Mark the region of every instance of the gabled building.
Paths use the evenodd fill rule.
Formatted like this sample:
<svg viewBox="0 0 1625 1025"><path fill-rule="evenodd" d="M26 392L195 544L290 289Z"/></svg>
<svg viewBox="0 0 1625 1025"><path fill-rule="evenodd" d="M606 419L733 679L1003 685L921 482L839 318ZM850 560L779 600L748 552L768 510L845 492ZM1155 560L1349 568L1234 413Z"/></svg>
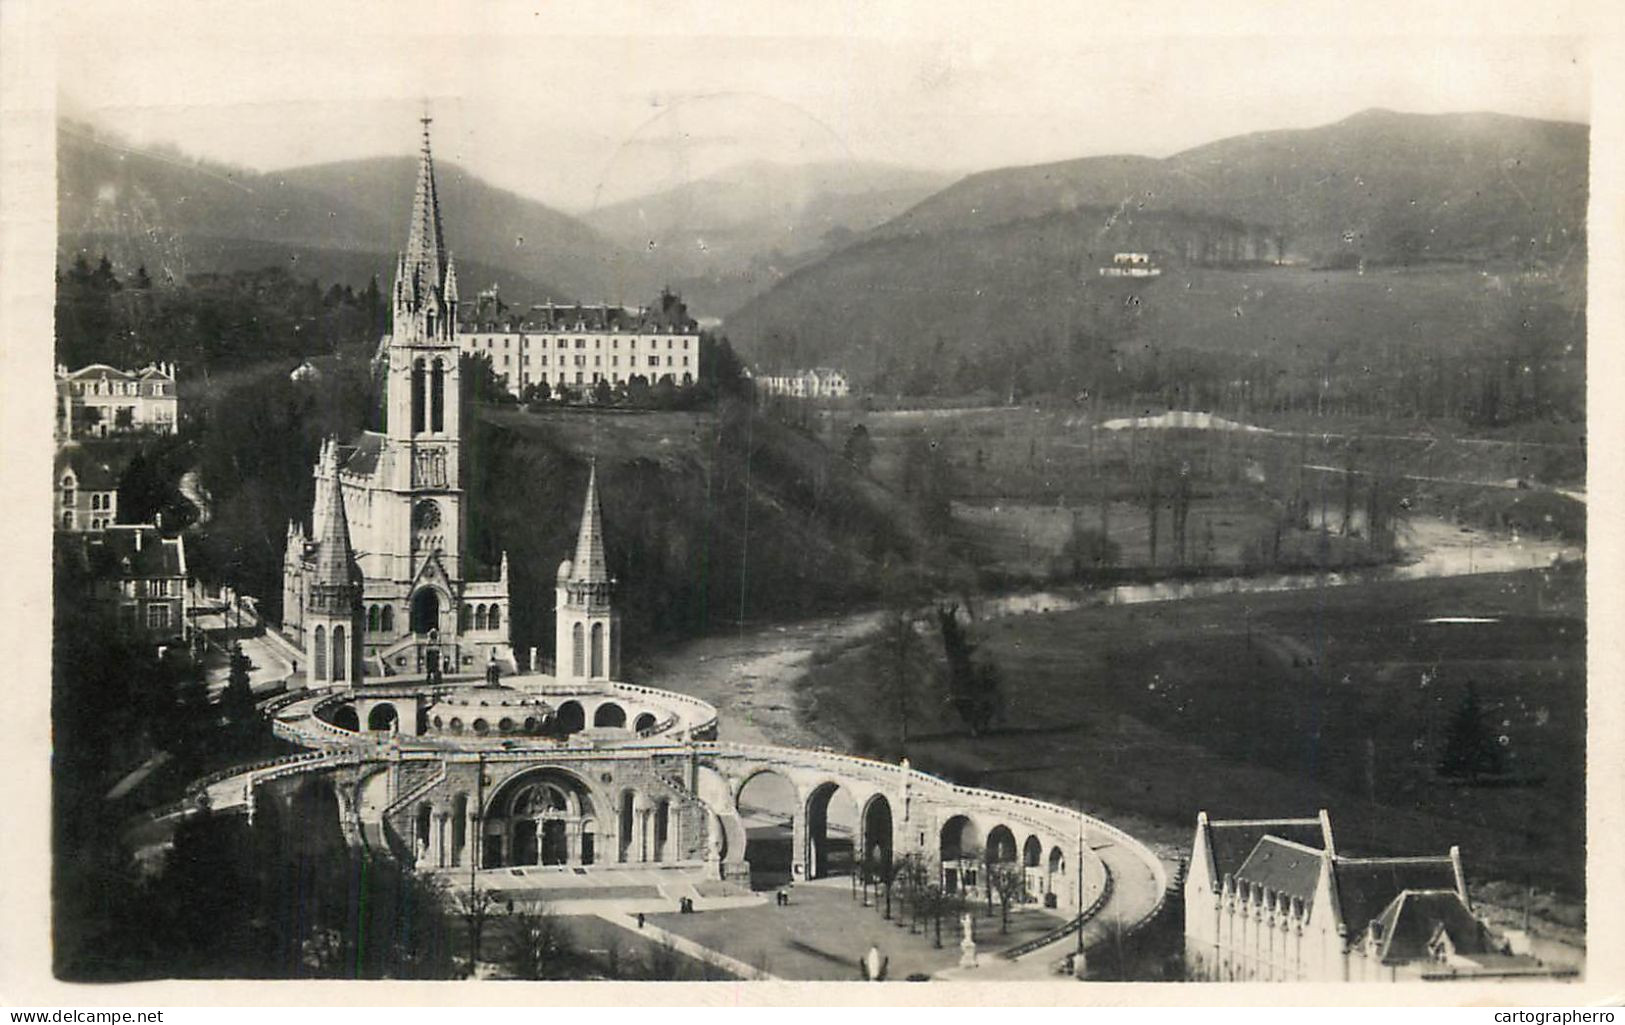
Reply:
<svg viewBox="0 0 1625 1025"><path fill-rule="evenodd" d="M89 590L88 601L105 609L120 629L157 643L187 635L188 572L183 538L163 536L154 525L109 525L99 533L77 539Z"/></svg>
<svg viewBox="0 0 1625 1025"><path fill-rule="evenodd" d="M844 372L831 368L811 368L780 375L765 375L755 377L756 385L763 393L771 395L783 395L799 398L844 398L850 394L850 384Z"/></svg>
<svg viewBox="0 0 1625 1025"><path fill-rule="evenodd" d="M426 119L406 251L400 255L392 295L392 329L378 347L387 374L384 431L367 431L347 443L327 438L318 457L311 524L289 523L284 567L283 628L305 650L307 679L331 684L356 653L368 674L426 675L482 672L493 661L512 672L506 554L495 579L478 579L466 551L467 515L462 468L457 273L445 243ZM348 550L361 583L355 621L345 628L334 551ZM335 630L343 630L343 644L335 645Z"/></svg>
<svg viewBox="0 0 1625 1025"><path fill-rule="evenodd" d="M118 504L118 477L108 465L95 459L78 443L70 442L58 447L54 463L53 496L53 522L56 529L69 532L90 532L102 530L116 523Z"/></svg>
<svg viewBox="0 0 1625 1025"><path fill-rule="evenodd" d="M1565 973L1511 950L1511 940L1497 934L1473 912L1458 847L1440 855L1396 857L1353 857L1337 851L1327 811L1315 817L1260 820L1217 820L1199 812L1185 891L1185 959L1192 978L1214 981L1379 981L1548 976Z"/></svg>
<svg viewBox="0 0 1625 1025"><path fill-rule="evenodd" d="M94 364L71 372L64 366L57 366L57 435L62 439L90 436L97 437L142 430L171 435L177 430L179 407L174 363L159 363L134 371L121 370L104 364Z"/></svg>

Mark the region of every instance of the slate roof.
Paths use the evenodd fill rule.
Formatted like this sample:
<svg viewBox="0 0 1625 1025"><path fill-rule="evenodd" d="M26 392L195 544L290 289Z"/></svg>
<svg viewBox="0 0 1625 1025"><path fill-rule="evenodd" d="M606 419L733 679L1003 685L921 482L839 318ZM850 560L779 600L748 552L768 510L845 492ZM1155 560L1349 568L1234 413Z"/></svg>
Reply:
<svg viewBox="0 0 1625 1025"><path fill-rule="evenodd" d="M594 583L607 583L610 579L608 571L601 512L596 483L596 461L591 466L583 513L569 579L579 582Z"/></svg>
<svg viewBox="0 0 1625 1025"><path fill-rule="evenodd" d="M103 491L116 490L119 478L107 464L96 460L79 444L70 442L58 448L54 462L54 479L59 482L64 469L71 468L77 481L76 487L83 491Z"/></svg>
<svg viewBox="0 0 1625 1025"><path fill-rule="evenodd" d="M667 292L654 307L631 307L607 304L537 304L522 313L513 312L502 306L494 308L487 304L465 312L463 329L467 334L485 331L568 332L579 330L597 333L618 331L632 333L695 333L699 325L678 297Z"/></svg>
<svg viewBox="0 0 1625 1025"><path fill-rule="evenodd" d="M385 439L384 435L372 432L364 432L353 444L342 447L348 450L341 459L341 468L346 473L362 476L371 476L376 472Z"/></svg>
<svg viewBox="0 0 1625 1025"><path fill-rule="evenodd" d="M1311 903L1317 886L1322 860L1321 852L1316 849L1283 840L1275 836L1265 836L1259 840L1252 853L1234 873L1235 880L1259 884L1267 890L1299 898L1307 905Z"/></svg>
<svg viewBox="0 0 1625 1025"><path fill-rule="evenodd" d="M183 541L179 538L164 538L153 525L115 525L109 527L99 536L88 541L87 552L91 569L99 576L123 579L146 579L182 577L186 574Z"/></svg>
<svg viewBox="0 0 1625 1025"><path fill-rule="evenodd" d="M1429 945L1441 928L1447 933L1457 954L1474 955L1492 952L1487 931L1462 901L1458 893L1452 890L1402 891L1368 926L1376 930L1380 959L1387 964L1426 959L1430 957Z"/></svg>
<svg viewBox="0 0 1625 1025"><path fill-rule="evenodd" d="M1338 858L1333 868L1337 896L1343 920L1351 937L1361 935L1372 920L1376 918L1405 890L1456 890L1457 881L1453 864L1448 856L1419 858Z"/></svg>
<svg viewBox="0 0 1625 1025"><path fill-rule="evenodd" d="M1317 850L1323 849L1325 840L1319 819L1279 819L1281 820L1209 821L1209 836L1215 867L1214 886L1220 885L1225 875L1235 875L1265 836L1272 836L1298 843Z"/></svg>

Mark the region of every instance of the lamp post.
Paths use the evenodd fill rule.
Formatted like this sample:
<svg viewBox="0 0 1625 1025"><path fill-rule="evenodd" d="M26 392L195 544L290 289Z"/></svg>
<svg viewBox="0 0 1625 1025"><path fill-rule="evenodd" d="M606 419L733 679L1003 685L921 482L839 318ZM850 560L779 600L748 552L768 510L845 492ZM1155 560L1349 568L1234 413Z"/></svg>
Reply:
<svg viewBox="0 0 1625 1025"><path fill-rule="evenodd" d="M1076 893L1078 922L1076 948L1076 958L1081 959L1084 955L1084 927L1083 914L1085 905L1084 900L1083 880L1084 820L1080 802L1078 825L1078 838L1076 858Z"/></svg>

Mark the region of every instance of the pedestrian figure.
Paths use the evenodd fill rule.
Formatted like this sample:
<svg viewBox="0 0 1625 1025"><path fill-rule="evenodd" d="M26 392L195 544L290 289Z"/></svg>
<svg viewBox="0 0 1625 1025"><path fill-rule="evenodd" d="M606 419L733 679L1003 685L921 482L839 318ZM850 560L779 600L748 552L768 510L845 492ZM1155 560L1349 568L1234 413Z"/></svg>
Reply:
<svg viewBox="0 0 1625 1025"><path fill-rule="evenodd" d="M645 924L645 914L641 911L637 913L636 919L638 928L642 930Z"/></svg>

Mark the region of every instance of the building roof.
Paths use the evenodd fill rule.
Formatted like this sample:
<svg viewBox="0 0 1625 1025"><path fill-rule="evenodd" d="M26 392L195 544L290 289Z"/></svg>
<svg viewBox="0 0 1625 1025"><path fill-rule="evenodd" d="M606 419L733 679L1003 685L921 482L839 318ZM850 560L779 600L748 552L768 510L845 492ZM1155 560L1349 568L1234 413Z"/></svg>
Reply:
<svg viewBox="0 0 1625 1025"><path fill-rule="evenodd" d="M594 333L615 332L638 333L695 333L699 324L688 314L686 306L675 293L664 292L653 307L630 307L618 304L546 303L534 305L522 313L510 309L491 296L463 311L464 333L515 331L542 333L550 332L565 333L579 330Z"/></svg>
<svg viewBox="0 0 1625 1025"><path fill-rule="evenodd" d="M345 450L341 454L340 466L345 473L361 476L371 476L376 472L385 439L384 435L373 432L364 432L351 444L340 447Z"/></svg>
<svg viewBox="0 0 1625 1025"><path fill-rule="evenodd" d="M1323 856L1320 850L1272 836L1263 836L1257 843L1253 851L1234 873L1236 881L1261 885L1266 890L1301 899L1306 905L1311 903L1317 887Z"/></svg>
<svg viewBox="0 0 1625 1025"><path fill-rule="evenodd" d="M596 461L591 466L582 519L569 577L573 582L594 583L607 583L611 580L608 572L601 513L596 484Z"/></svg>
<svg viewBox="0 0 1625 1025"><path fill-rule="evenodd" d="M103 491L116 490L119 478L108 465L95 459L78 443L70 442L58 447L54 462L54 479L59 481L65 469L71 469L76 479L76 488L87 491Z"/></svg>
<svg viewBox="0 0 1625 1025"><path fill-rule="evenodd" d="M314 581L319 584L342 586L351 582L354 563L349 530L342 493L343 489L338 479L335 467L326 489L324 514L319 521L323 534L318 539L318 548Z"/></svg>
<svg viewBox="0 0 1625 1025"><path fill-rule="evenodd" d="M447 264L436 182L430 146L429 119L424 117L420 163L414 197L406 249L403 255L406 270L416 288L438 289L442 286L443 271Z"/></svg>
<svg viewBox="0 0 1625 1025"><path fill-rule="evenodd" d="M99 576L126 579L144 579L184 577L186 573L184 543L180 537L164 538L153 524L137 525L112 525L99 535L87 538L87 555L91 570Z"/></svg>
<svg viewBox="0 0 1625 1025"><path fill-rule="evenodd" d="M1403 858L1337 858L1333 870L1338 905L1350 936L1357 936L1400 894L1407 890L1457 890L1458 882L1453 862L1449 856Z"/></svg>
<svg viewBox="0 0 1625 1025"><path fill-rule="evenodd" d="M1273 836L1314 849L1324 849L1329 839L1323 831L1320 818L1306 819L1236 820L1214 820L1208 822L1210 848L1214 862L1213 884L1218 886L1226 875L1235 875L1266 836Z"/></svg>
<svg viewBox="0 0 1625 1025"><path fill-rule="evenodd" d="M1463 902L1454 888L1446 890L1406 890L1399 893L1367 927L1367 931L1378 944L1379 957L1385 963L1399 963L1432 958L1432 946L1442 933L1448 936L1451 952L1460 955L1475 955L1493 952L1488 931Z"/></svg>

